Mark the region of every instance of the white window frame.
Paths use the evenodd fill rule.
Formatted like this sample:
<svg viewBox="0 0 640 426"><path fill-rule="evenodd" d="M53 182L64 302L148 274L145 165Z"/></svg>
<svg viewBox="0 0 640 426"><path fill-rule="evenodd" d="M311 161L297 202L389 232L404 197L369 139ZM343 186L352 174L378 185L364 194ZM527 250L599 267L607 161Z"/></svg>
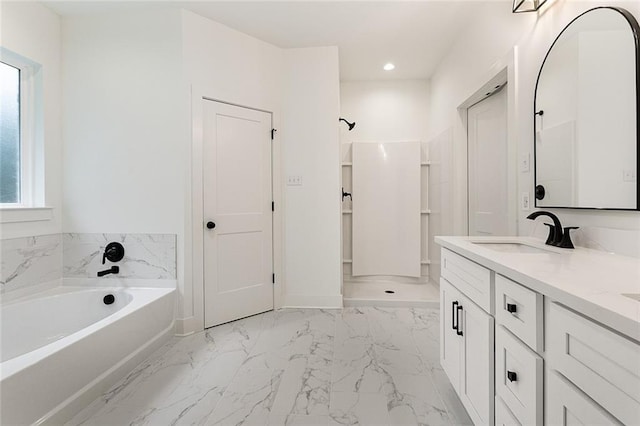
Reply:
<svg viewBox="0 0 640 426"><path fill-rule="evenodd" d="M43 99L42 66L30 60L7 49L0 47L0 61L20 70L20 203L0 203L0 223L13 222L23 222L47 220L52 219L52 208L45 205L44 153L43 120Z"/></svg>

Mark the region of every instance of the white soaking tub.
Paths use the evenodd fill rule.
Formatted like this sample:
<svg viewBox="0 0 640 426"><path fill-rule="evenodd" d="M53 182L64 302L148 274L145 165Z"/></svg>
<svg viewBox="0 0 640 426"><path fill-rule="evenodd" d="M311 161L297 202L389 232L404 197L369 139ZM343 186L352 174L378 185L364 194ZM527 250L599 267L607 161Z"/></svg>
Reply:
<svg viewBox="0 0 640 426"><path fill-rule="evenodd" d="M100 395L173 334L174 288L97 288L61 286L24 299L8 303L0 307L0 425L62 423Z"/></svg>

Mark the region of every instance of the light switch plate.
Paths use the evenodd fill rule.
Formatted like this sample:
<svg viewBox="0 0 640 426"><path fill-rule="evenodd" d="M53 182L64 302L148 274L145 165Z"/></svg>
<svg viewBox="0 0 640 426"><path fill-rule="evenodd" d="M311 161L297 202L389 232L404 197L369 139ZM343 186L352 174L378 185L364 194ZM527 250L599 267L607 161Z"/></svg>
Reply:
<svg viewBox="0 0 640 426"><path fill-rule="evenodd" d="M522 173L529 172L530 170L530 155L531 154L527 153L526 154L522 154L520 158L520 170Z"/></svg>
<svg viewBox="0 0 640 426"><path fill-rule="evenodd" d="M289 175L287 178L287 186L302 186L302 176L298 175Z"/></svg>

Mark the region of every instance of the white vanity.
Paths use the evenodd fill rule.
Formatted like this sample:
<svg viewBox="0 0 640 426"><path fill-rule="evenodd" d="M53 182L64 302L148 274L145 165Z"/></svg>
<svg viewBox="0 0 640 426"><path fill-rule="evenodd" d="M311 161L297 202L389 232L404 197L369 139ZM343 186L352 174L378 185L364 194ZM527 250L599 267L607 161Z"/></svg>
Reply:
<svg viewBox="0 0 640 426"><path fill-rule="evenodd" d="M441 364L472 419L476 425L522 425L615 424L640 425L640 259L585 249L566 250L545 245L538 240L516 237L435 237L436 242L442 246L440 293L440 350Z"/></svg>

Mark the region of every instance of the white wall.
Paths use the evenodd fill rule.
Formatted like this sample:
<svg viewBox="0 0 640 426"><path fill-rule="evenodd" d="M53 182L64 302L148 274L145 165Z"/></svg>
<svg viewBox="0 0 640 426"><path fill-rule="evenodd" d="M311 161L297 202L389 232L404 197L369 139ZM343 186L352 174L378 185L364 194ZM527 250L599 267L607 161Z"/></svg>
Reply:
<svg viewBox="0 0 640 426"><path fill-rule="evenodd" d="M54 12L42 5L34 2L3 2L0 8L0 45L41 65L43 80L43 127L45 204L53 209L53 219L44 221L8 223L0 224L0 239L56 233L61 232L62 220L61 183L62 163L61 159L62 153L61 92L61 36L60 19Z"/></svg>
<svg viewBox="0 0 640 426"><path fill-rule="evenodd" d="M427 130L427 124L429 101L429 86L427 80L392 80L390 81L343 81L340 86L341 116L350 121L356 121L356 125L352 131L348 131L348 127L344 122L340 122L340 143L346 143L356 141L385 141L414 140L425 141L428 135Z"/></svg>
<svg viewBox="0 0 640 426"><path fill-rule="evenodd" d="M182 11L182 50L185 79L193 92L193 98L205 96L212 99L271 112L274 127L279 128L282 93L281 85L283 54L281 49L188 11ZM192 222L192 218L197 217L202 210L201 199L202 188L197 184L192 188L192 172L198 173L198 163L190 165L185 194L186 207L185 212L185 284L181 291L180 317L185 319L185 331L203 322L202 301L203 294L201 256L197 248L202 247L201 236ZM274 143L277 158L282 141L279 136ZM281 255L280 241L273 252ZM274 187L280 184L280 178L276 175L274 179ZM202 102L195 100L192 107L197 109ZM191 130L189 130L188 145L192 144ZM282 290L278 284L277 291ZM188 125L191 126L191 116Z"/></svg>
<svg viewBox="0 0 640 426"><path fill-rule="evenodd" d="M283 115L282 124L284 176L297 175L302 176L302 186L286 186L285 239L285 259L286 289L285 304L289 306L315 306L338 307L343 302L340 295L341 275L340 242L340 180L338 118L340 111L340 96L338 51L336 47L285 50L284 59Z"/></svg>
<svg viewBox="0 0 640 426"><path fill-rule="evenodd" d="M513 48L517 49L515 81L517 88L518 102L516 106L518 157L528 153L531 157L531 171L523 173L518 172L518 193L529 192L533 200L533 99L535 82L540 65L549 47L562 28L581 12L598 5L592 2L557 1L546 4L539 13L512 14L508 2L487 3L483 12L462 35L439 66L431 81L431 103L429 135L434 138L446 131L453 131L453 137L455 196L452 211L442 213L453 215L461 212L462 199L467 197L461 190L465 177L462 172L467 160L460 155L466 142L465 135L460 132L458 124L460 120L456 108L499 71L498 67ZM586 241L596 234L595 230L599 228L615 228L635 231L624 234L633 239L637 239L640 228L640 215L636 212L583 211L559 209L554 211L559 215L566 226L574 225L583 227L582 241ZM531 212L518 209L520 235L530 235L537 226L524 218ZM636 2L619 2L622 6L640 18L640 4ZM457 214L453 232L464 233L464 219Z"/></svg>
<svg viewBox="0 0 640 426"><path fill-rule="evenodd" d="M184 251L185 231L185 189L190 148L188 105L188 91L182 75L181 15L179 10L159 10L105 15L65 17L63 21L64 153L64 232L177 234L177 280L181 289L185 284ZM183 316L179 304L178 317Z"/></svg>
<svg viewBox="0 0 640 426"><path fill-rule="evenodd" d="M134 13L70 17L64 19L64 38L65 190L64 232L161 233L178 234L177 257L179 297L177 311L179 333L197 330L202 308L202 284L194 279L193 233L198 232L191 219L198 208L198 194L192 191L192 106L192 92L214 99L273 112L274 127L279 129L274 147L277 171L283 146L292 146L286 153L282 174L303 174L306 184L288 199L279 217L287 217L287 250L284 254L284 271L278 271L283 288L285 303L307 306L327 306L339 299L340 278L339 267L338 142L337 117L339 109L338 57L336 48L318 48L286 51L187 11L169 9ZM274 193L283 192L279 176L274 177ZM282 253L282 243L275 248Z"/></svg>

